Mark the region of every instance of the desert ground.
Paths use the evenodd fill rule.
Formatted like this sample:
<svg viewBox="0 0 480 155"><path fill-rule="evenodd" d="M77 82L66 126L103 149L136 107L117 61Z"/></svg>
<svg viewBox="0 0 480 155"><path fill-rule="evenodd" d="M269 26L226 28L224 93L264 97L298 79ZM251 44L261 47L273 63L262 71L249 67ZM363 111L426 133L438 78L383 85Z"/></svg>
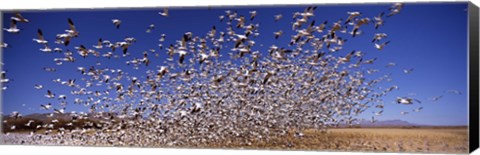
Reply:
<svg viewBox="0 0 480 155"><path fill-rule="evenodd" d="M468 153L468 130L465 128L415 128L411 129L405 128L346 128L342 129L331 129L326 133L311 130L305 132L304 138L296 138L292 136L286 138L275 138L268 142L258 142L246 147L233 144L226 146L232 148L242 147L256 149L262 148L271 149L282 149L286 148L296 150L315 150L338 151L382 152L412 152L435 153ZM290 144L285 143L285 141L290 141ZM213 147L218 147L214 145Z"/></svg>
<svg viewBox="0 0 480 155"><path fill-rule="evenodd" d="M300 150L323 151L342 151L365 152L400 152L435 153L468 153L468 132L467 128L461 127L455 128L349 128L329 129L326 133L315 130L305 130L305 135L301 138L295 137L291 134L285 137L274 137L267 141L256 141L250 144L238 143L235 141L243 141L238 139L225 142L196 144L187 146L184 148L211 148L216 149L220 148L227 149L256 149L287 150ZM27 133L11 133L7 135L3 135L4 144L16 144L24 137L28 137ZM168 146L146 146L149 147L170 147ZM53 145L48 143L36 143L38 144Z"/></svg>

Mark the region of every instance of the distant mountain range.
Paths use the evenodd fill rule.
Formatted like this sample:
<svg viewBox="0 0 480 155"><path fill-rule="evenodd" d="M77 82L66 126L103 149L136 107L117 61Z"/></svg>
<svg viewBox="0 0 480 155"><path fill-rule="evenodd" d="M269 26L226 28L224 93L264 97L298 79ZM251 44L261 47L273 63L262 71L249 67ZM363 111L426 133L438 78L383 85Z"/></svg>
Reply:
<svg viewBox="0 0 480 155"><path fill-rule="evenodd" d="M362 127L408 127L423 126L427 126L425 125L414 124L406 121L395 119L397 120L380 120L373 123L371 121L367 121L365 120L360 122L359 126Z"/></svg>
<svg viewBox="0 0 480 155"><path fill-rule="evenodd" d="M400 128L421 127L425 127L429 128L433 127L434 128L438 127L442 128L447 127L447 128L454 127L452 128L463 127L467 127L467 125L433 125L421 124L411 123L407 121L396 119L392 120L379 120L374 123L370 122L372 121L364 120L360 121L359 124L355 125L353 125L353 127L370 128L378 128L376 127L382 128L391 127ZM346 125L340 125L340 127L346 127Z"/></svg>
<svg viewBox="0 0 480 155"><path fill-rule="evenodd" d="M411 123L407 121L396 119L394 120L379 120L374 123L368 120L360 120L358 124L352 125L355 127L386 127L435 127L432 125L428 125ZM33 114L29 114L22 117L25 119L33 119L44 122L50 121L53 119L60 119L68 121L72 119L71 115L69 113L61 114L55 114L51 117L47 116L50 114L43 114L35 113ZM99 118L95 118L92 114L88 114L86 118L90 119L88 120L96 121L100 120ZM3 119L10 119L10 115L5 115L4 114ZM341 127L345 127L348 125L343 124L342 126L342 124L338 126Z"/></svg>
<svg viewBox="0 0 480 155"><path fill-rule="evenodd" d="M51 121L52 119L56 119L71 120L72 118L70 114L71 113L60 114L54 113L53 116L49 116L50 114L45 113L43 114L36 113L32 114L29 114L21 117L23 118L30 119L34 119L40 121ZM8 115L4 115L3 118L5 119L9 119L12 118ZM88 118L92 118L91 115L88 115Z"/></svg>

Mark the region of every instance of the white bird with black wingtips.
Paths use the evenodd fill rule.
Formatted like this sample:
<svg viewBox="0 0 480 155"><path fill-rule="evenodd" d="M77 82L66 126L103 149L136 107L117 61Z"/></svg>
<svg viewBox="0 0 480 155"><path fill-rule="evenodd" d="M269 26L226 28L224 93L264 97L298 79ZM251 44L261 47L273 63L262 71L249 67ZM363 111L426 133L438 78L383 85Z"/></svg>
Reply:
<svg viewBox="0 0 480 155"><path fill-rule="evenodd" d="M280 20L281 18L282 20L283 15L282 14L278 14L274 16L274 21L276 22Z"/></svg>
<svg viewBox="0 0 480 155"><path fill-rule="evenodd" d="M6 43L4 42L3 42L1 43L0 44L0 48L6 48L10 46Z"/></svg>
<svg viewBox="0 0 480 155"><path fill-rule="evenodd" d="M377 43L376 42L374 46L377 50L381 50L389 43L391 42L389 41L379 44Z"/></svg>
<svg viewBox="0 0 480 155"><path fill-rule="evenodd" d="M159 12L159 14L165 17L168 17L169 15L169 13L168 8L164 8L163 11L164 12Z"/></svg>
<svg viewBox="0 0 480 155"><path fill-rule="evenodd" d="M13 20L11 20L11 23L9 28L3 28L4 30L10 33L19 33L20 31L19 27L18 29L17 26L17 21Z"/></svg>
<svg viewBox="0 0 480 155"><path fill-rule="evenodd" d="M42 89L43 87L43 85L35 84L34 88L37 89Z"/></svg>
<svg viewBox="0 0 480 155"><path fill-rule="evenodd" d="M118 19L112 19L112 23L115 25L116 29L119 29L120 27L120 23L121 25L122 21Z"/></svg>
<svg viewBox="0 0 480 155"><path fill-rule="evenodd" d="M410 105L414 103L414 101L420 103L422 102L420 101L419 100L406 97L397 97L397 98L396 100L397 104L401 104Z"/></svg>
<svg viewBox="0 0 480 155"><path fill-rule="evenodd" d="M27 23L29 22L29 20L25 18L19 13L15 13L15 16L11 17L12 20L14 20L18 22L22 22Z"/></svg>
<svg viewBox="0 0 480 155"><path fill-rule="evenodd" d="M38 38L34 38L33 41L37 42L39 44L46 44L48 43L47 39L46 41L43 35L43 33L41 29L39 29L37 30Z"/></svg>
<svg viewBox="0 0 480 155"><path fill-rule="evenodd" d="M54 94L49 90L47 90L47 95L46 93L45 97L50 98L55 98L55 94Z"/></svg>

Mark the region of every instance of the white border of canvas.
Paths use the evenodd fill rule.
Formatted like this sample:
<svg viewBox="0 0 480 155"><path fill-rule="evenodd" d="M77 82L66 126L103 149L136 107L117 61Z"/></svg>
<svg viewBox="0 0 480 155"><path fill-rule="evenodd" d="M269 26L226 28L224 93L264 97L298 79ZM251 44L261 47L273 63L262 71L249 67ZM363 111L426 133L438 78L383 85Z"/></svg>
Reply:
<svg viewBox="0 0 480 155"><path fill-rule="evenodd" d="M133 8L150 7L173 6L217 6L234 5L238 6L243 5L302 4L309 4L313 3L320 4L368 3L406 2L450 2L453 0L437 0L433 1L423 0L342 0L329 1L309 0L282 1L274 0L264 0L260 1L256 0L229 1L217 0L202 1L188 0L163 1L153 0L76 0L61 1L55 0L22 0L20 1L2 1L0 5L0 10L31 9L60 9L71 8L75 9L84 8ZM214 155L218 154L241 155L245 154L252 155L264 155L268 154L277 155L300 155L323 154L341 155L348 154L354 155L359 154L366 155L370 154L374 155L391 154L406 154L404 153L380 153L348 152L303 151L280 151L258 150L233 150L211 149L174 149L152 148L124 148L102 147L78 147L56 146L31 146L9 145L0 145L0 150L1 154L9 155L24 154L43 154L56 155L54 154L69 155L101 154L124 155L137 154L142 155L155 154L178 155L185 154L192 155L205 154ZM478 150L471 154L480 155L480 151ZM478 7L479 2L474 0Z"/></svg>

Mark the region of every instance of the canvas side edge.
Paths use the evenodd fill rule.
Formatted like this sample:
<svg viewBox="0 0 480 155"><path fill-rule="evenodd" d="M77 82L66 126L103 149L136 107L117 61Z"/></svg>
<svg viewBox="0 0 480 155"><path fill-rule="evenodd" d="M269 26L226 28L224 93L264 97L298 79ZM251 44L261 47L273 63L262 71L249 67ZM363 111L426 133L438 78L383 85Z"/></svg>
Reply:
<svg viewBox="0 0 480 155"><path fill-rule="evenodd" d="M469 138L470 136L469 143L469 152L475 151L479 146L479 115L479 55L479 9L476 5L469 1L468 8L468 35L469 63Z"/></svg>
<svg viewBox="0 0 480 155"><path fill-rule="evenodd" d="M0 124L0 134L4 135L3 134L3 117L4 113L3 112L3 89L0 89L0 120L2 121ZM3 12L4 11L0 10L0 43L3 43ZM3 65L1 65L4 61L3 60L3 48L0 47L0 67L0 71L3 71ZM3 136L0 136L0 145L4 144L4 140ZM0 88L3 88L3 83L0 83Z"/></svg>

